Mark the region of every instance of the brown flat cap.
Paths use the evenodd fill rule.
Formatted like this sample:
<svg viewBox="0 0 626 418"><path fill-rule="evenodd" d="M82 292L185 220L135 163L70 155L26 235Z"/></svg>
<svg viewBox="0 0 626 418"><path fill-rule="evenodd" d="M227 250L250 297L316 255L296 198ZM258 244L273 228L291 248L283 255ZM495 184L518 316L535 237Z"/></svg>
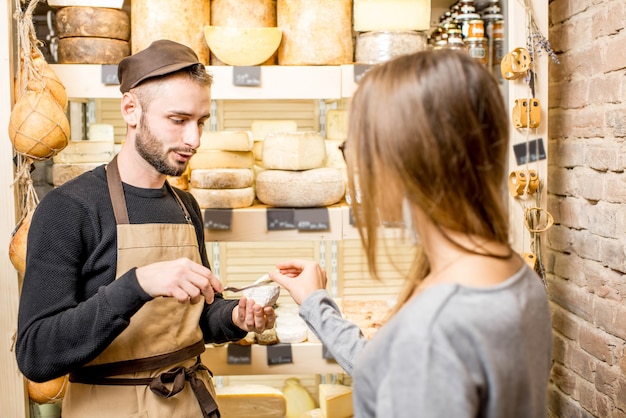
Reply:
<svg viewBox="0 0 626 418"><path fill-rule="evenodd" d="M124 93L135 87L145 80L153 77L162 76L200 63L196 54L191 48L176 42L164 39L155 41L148 47L136 53L121 60L118 66L118 79L120 83L120 91Z"/></svg>

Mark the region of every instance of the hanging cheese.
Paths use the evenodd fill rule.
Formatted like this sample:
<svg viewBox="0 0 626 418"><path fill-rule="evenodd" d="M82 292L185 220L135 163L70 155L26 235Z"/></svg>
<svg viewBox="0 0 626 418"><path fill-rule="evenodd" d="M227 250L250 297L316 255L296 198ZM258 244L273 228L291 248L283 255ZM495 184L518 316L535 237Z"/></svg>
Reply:
<svg viewBox="0 0 626 418"><path fill-rule="evenodd" d="M76 163L109 162L115 154L115 143L108 141L94 141L89 140L85 141L69 141L67 146L60 152L53 157L53 162L61 164L66 163Z"/></svg>
<svg viewBox="0 0 626 418"><path fill-rule="evenodd" d="M58 37L62 39L69 37L91 37L116 39L126 41L130 40L130 19L128 15L125 11L111 8L93 7L65 7L60 9L56 13L55 20Z"/></svg>
<svg viewBox="0 0 626 418"><path fill-rule="evenodd" d="M168 39L186 45L195 51L201 63L208 65L209 61L209 50L204 37L204 27L210 23L210 2L205 0L186 0L181 2L168 0L132 0L131 5L131 24L132 54L146 48L154 41L160 39Z"/></svg>
<svg viewBox="0 0 626 418"><path fill-rule="evenodd" d="M253 187L233 189L203 189L190 187L189 191L196 199L201 209L217 209L242 208L251 206L253 204L255 196L255 191Z"/></svg>
<svg viewBox="0 0 626 418"><path fill-rule="evenodd" d="M116 39L89 37L69 37L58 40L58 62L61 64L91 64L114 65L118 64L122 59L130 54L130 42Z"/></svg>
<svg viewBox="0 0 626 418"><path fill-rule="evenodd" d="M190 184L192 188L213 189L232 189L250 187L254 185L254 170L247 168L238 169L222 168L214 169L195 169L191 171Z"/></svg>
<svg viewBox="0 0 626 418"><path fill-rule="evenodd" d="M52 164L51 173L51 182L55 187L59 186L72 179L103 164L102 162L93 162L91 163Z"/></svg>
<svg viewBox="0 0 626 418"><path fill-rule="evenodd" d="M325 418L349 418L353 416L352 393L352 387L336 384L320 384L318 388L319 392L319 404Z"/></svg>
<svg viewBox="0 0 626 418"><path fill-rule="evenodd" d="M211 18L210 25L215 26L241 28L249 28L276 27L276 0L211 0ZM211 50L211 65L222 65L224 64ZM272 65L276 63L276 54L272 54L272 56L265 61L260 65Z"/></svg>
<svg viewBox="0 0 626 418"><path fill-rule="evenodd" d="M251 124L251 131L255 142L256 141L263 141L266 135L270 133L279 132L293 132L297 131L297 122L294 120L253 120Z"/></svg>
<svg viewBox="0 0 626 418"><path fill-rule="evenodd" d="M309 131L305 132L276 132L267 134L263 142L262 156L263 166L268 169L289 170L305 170L322 167L325 160L325 145L323 137L317 132Z"/></svg>
<svg viewBox="0 0 626 418"><path fill-rule="evenodd" d="M216 388L217 401L221 415L225 418L284 418L286 411L286 402L283 393L278 389L266 385L252 384L243 384L241 385L234 385Z"/></svg>
<svg viewBox="0 0 626 418"><path fill-rule="evenodd" d="M354 31L361 32L384 30L417 30L424 31L430 29L431 6L431 0L354 0Z"/></svg>
<svg viewBox="0 0 626 418"><path fill-rule="evenodd" d="M189 164L191 170L200 169L223 168L252 168L254 165L254 155L252 151L233 151L211 150L203 150L201 149L192 157Z"/></svg>
<svg viewBox="0 0 626 418"><path fill-rule="evenodd" d="M68 104L66 89L52 68L41 55L37 55L32 61L34 72L26 84L26 90L31 91L38 92L45 90L49 92L64 110L67 108L67 102ZM17 92L21 91L18 84Z"/></svg>
<svg viewBox="0 0 626 418"><path fill-rule="evenodd" d="M205 131L202 135L199 149L208 149L230 151L251 151L253 148L253 140L252 133L248 131Z"/></svg>
<svg viewBox="0 0 626 418"><path fill-rule="evenodd" d="M24 276L26 263L27 240L28 232L34 211L35 210L30 210L19 223L13 233L9 245L9 257L12 264L17 271Z"/></svg>
<svg viewBox="0 0 626 418"><path fill-rule="evenodd" d="M343 176L339 170L325 167L316 169L300 171L274 170L266 170L258 174L255 182L257 197L264 204L277 207L320 207L335 204L343 198L345 191L345 186Z"/></svg>
<svg viewBox="0 0 626 418"><path fill-rule="evenodd" d="M277 0L277 26L283 33L283 39L278 50L278 65L338 65L351 63L353 59L352 14L352 0L335 0L331 1L307 0Z"/></svg>

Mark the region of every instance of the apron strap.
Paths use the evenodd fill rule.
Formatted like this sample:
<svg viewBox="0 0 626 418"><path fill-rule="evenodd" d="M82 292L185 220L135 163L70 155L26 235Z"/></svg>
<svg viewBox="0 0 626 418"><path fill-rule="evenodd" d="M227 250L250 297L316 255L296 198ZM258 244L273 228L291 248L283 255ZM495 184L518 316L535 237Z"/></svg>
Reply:
<svg viewBox="0 0 626 418"><path fill-rule="evenodd" d="M106 170L108 187L117 224L130 224L128 213L124 197L124 194L121 179L117 163L117 154L109 163Z"/></svg>

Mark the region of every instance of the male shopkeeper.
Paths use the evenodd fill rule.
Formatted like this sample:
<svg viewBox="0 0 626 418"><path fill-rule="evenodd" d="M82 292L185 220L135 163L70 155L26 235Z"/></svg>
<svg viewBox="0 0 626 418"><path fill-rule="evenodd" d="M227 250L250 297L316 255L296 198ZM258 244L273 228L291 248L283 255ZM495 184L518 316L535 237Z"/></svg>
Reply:
<svg viewBox="0 0 626 418"><path fill-rule="evenodd" d="M45 381L70 373L70 381L62 406L63 418L160 417L218 417L210 373L198 360L206 342L223 342L241 339L249 331L261 332L274 326L275 312L247 300L225 300L221 295L222 285L209 268L204 239L200 208L192 195L169 186L165 176L178 176L184 171L199 145L203 126L210 116L210 87L212 79L191 48L168 40L161 40L120 62L118 72L122 95L121 112L127 127L125 142L119 154L109 163L84 174L49 192L41 201L33 217L28 238L27 263L20 302L16 351L19 368L32 381Z"/></svg>

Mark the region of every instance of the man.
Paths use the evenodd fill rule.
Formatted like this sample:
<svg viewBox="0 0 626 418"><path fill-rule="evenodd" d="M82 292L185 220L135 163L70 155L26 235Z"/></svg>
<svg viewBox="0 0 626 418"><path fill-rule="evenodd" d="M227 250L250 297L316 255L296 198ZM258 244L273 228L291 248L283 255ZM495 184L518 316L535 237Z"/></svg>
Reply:
<svg viewBox="0 0 626 418"><path fill-rule="evenodd" d="M70 383L63 402L63 417L218 417L210 373L198 360L206 342L223 342L241 339L248 332L274 327L275 315L271 308L264 308L245 298L238 301L226 300L221 296L222 284L210 270L204 243L201 212L197 203L189 193L170 187L165 177L181 175L199 146L203 124L210 118L210 76L189 47L167 40L161 40L120 62L118 72L122 96L121 111L127 126L125 143L117 156L107 165L86 173L49 192L41 201L33 217L28 239L27 264L20 303L16 352L19 367L25 376L34 381L45 381L70 373Z"/></svg>

